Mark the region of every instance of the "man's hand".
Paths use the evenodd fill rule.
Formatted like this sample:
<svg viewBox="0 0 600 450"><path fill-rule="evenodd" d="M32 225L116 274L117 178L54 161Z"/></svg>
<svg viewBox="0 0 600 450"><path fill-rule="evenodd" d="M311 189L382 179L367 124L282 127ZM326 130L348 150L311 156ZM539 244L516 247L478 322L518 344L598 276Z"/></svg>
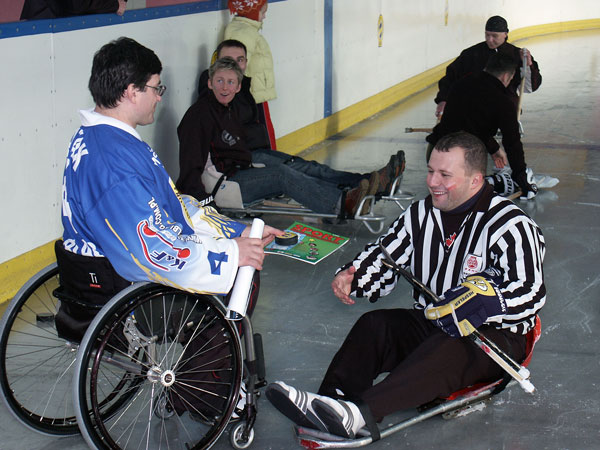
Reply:
<svg viewBox="0 0 600 450"><path fill-rule="evenodd" d="M262 264L264 260L263 239L243 237L234 238L238 246L239 254L238 267L246 266L251 266L258 270L262 270Z"/></svg>
<svg viewBox="0 0 600 450"><path fill-rule="evenodd" d="M444 110L446 103L445 101L442 101L438 103L436 108L435 115L438 119L438 121L440 120Z"/></svg>
<svg viewBox="0 0 600 450"><path fill-rule="evenodd" d="M467 277L463 283L447 291L440 297L441 301L436 304L430 304L425 309L425 317L452 337L467 336L482 325L491 317L506 315L507 306L498 286L502 279L501 272L493 268L488 268L483 272Z"/></svg>
<svg viewBox="0 0 600 450"><path fill-rule="evenodd" d="M262 239L263 247L267 245L274 240L275 236L278 236L284 233L284 231L275 228L264 224ZM245 238L249 236L251 226L247 226L242 233L241 236Z"/></svg>
<svg viewBox="0 0 600 450"><path fill-rule="evenodd" d="M532 64L532 58L531 54L528 50L524 52L525 49L522 48L520 51L520 56L522 61L523 60L524 53L525 55L527 63L527 66L531 66Z"/></svg>
<svg viewBox="0 0 600 450"><path fill-rule="evenodd" d="M340 299L344 304L351 305L355 303L355 302L349 295L351 291L351 284L353 280L356 269L354 266L350 266L349 268L338 273L335 277L332 283L332 287L334 295Z"/></svg>
<svg viewBox="0 0 600 450"><path fill-rule="evenodd" d="M496 168L501 169L505 167L508 163L507 155L505 151L501 148L499 148L496 152L491 155L492 159Z"/></svg>

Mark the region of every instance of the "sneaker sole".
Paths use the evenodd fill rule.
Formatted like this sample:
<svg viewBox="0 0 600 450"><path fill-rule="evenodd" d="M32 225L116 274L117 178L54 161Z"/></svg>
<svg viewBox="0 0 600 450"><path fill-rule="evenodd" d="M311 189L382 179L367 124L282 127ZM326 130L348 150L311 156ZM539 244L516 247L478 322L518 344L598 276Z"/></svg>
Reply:
<svg viewBox="0 0 600 450"><path fill-rule="evenodd" d="M312 403L313 408L315 412L323 422L327 428L328 432L331 434L349 439L354 439L355 437L354 433L350 432L344 427L342 417L330 406L326 403L316 398Z"/></svg>
<svg viewBox="0 0 600 450"><path fill-rule="evenodd" d="M280 386L275 384L266 390L266 397L275 408L298 426L328 432L326 427L307 407L307 412L305 413L289 398L286 390Z"/></svg>

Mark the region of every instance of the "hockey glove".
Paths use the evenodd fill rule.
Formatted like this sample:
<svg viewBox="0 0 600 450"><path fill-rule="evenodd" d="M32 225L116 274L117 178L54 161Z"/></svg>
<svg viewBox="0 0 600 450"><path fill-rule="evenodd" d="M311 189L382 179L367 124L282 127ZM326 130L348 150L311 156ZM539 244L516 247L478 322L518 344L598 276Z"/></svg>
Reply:
<svg viewBox="0 0 600 450"><path fill-rule="evenodd" d="M538 189L536 185L533 180L533 173L531 169L527 169L521 173L515 174L513 173L512 177L519 186L522 192L521 197L523 199L530 199L534 198L537 193Z"/></svg>
<svg viewBox="0 0 600 450"><path fill-rule="evenodd" d="M500 272L493 268L488 268L483 272L467 277L465 281L459 285L446 291L441 297L441 303L428 305L425 310L425 315L427 319L434 321L434 324L452 337L467 336L484 323L491 317L500 316L506 314L506 304L502 295L497 286L501 279Z"/></svg>

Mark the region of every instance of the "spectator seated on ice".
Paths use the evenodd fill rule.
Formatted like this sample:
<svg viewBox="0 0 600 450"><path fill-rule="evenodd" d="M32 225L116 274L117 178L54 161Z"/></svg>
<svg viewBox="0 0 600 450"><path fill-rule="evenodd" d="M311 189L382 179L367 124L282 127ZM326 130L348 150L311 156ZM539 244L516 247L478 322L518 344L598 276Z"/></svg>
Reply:
<svg viewBox="0 0 600 450"><path fill-rule="evenodd" d="M210 67L206 90L200 93L198 100L187 111L178 127L178 134L180 145L180 175L176 187L182 192L201 199L213 195L219 207L245 207L254 202L283 195L289 197L316 214L327 217L356 217L370 213L369 208L364 199L374 199L377 194L389 193L403 170L404 162L403 151L391 156L387 165L380 170L369 173L354 173L335 170L325 165L266 148L251 148L247 136L247 129L239 115L235 100L242 87L243 73L235 60L229 57L219 59ZM234 204L222 202L231 201L231 196L221 195L222 191L234 191L238 199ZM239 187L231 186L231 181L236 182Z"/></svg>

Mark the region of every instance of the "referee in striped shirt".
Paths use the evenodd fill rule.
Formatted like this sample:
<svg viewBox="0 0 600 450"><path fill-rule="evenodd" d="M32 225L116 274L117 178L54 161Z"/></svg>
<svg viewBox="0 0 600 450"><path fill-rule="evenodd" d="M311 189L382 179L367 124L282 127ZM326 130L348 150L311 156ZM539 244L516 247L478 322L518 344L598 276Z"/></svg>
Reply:
<svg viewBox="0 0 600 450"><path fill-rule="evenodd" d="M476 327L518 362L526 357L526 333L534 327L537 314L546 301L542 264L545 251L545 243L540 227L511 201L497 195L484 179L487 160L486 148L479 139L463 131L442 137L435 146L428 164L427 184L430 195L409 207L376 242L370 244L348 264L339 270L332 283L334 294L345 304L354 304L354 297L365 297L374 302L393 291L399 276L383 264L382 244L397 264L404 267L442 298L441 304L432 304L418 292L414 292L415 303L412 309L382 309L365 313L355 324L331 362L317 394L301 391L282 382L272 383L266 394L276 408L298 424L351 438L359 429L396 411L416 407L476 383L496 380L503 376L502 369L465 337ZM372 383L382 374L387 374L381 382Z"/></svg>

